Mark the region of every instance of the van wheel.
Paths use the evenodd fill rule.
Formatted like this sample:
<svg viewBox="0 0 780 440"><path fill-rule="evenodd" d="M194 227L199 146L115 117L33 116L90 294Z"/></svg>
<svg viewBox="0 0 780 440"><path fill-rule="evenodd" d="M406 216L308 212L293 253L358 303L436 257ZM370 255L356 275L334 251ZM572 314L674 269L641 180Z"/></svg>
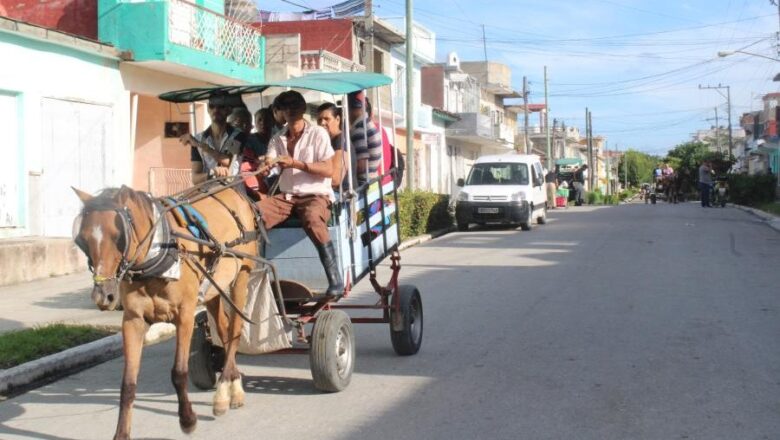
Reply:
<svg viewBox="0 0 780 440"><path fill-rule="evenodd" d="M523 231L529 231L532 229L533 219L533 205L529 205L529 210L526 221L520 223L520 226Z"/></svg>
<svg viewBox="0 0 780 440"><path fill-rule="evenodd" d="M542 215L538 217L537 218L537 223L541 225L543 225L547 223L546 217L547 213L547 208L545 205L542 210Z"/></svg>

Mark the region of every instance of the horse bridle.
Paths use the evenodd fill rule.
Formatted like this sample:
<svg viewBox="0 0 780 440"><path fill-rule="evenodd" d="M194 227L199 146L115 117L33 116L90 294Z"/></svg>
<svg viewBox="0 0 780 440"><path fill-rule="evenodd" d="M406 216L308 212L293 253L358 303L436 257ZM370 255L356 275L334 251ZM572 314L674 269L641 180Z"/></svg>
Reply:
<svg viewBox="0 0 780 440"><path fill-rule="evenodd" d="M131 266L129 257L130 241L130 230L134 232L132 215L127 207L119 208L95 208L83 210L79 217L79 221L83 221L83 217L91 212L112 211L116 213L117 217L121 219L122 231L122 247L118 242L116 247L121 248L122 256L117 272L114 277L107 277L96 274L93 262L89 253L86 242L80 233L74 238L74 242L82 251L86 255L88 262L88 266L93 275L93 282L97 285L114 280L120 281L124 278Z"/></svg>

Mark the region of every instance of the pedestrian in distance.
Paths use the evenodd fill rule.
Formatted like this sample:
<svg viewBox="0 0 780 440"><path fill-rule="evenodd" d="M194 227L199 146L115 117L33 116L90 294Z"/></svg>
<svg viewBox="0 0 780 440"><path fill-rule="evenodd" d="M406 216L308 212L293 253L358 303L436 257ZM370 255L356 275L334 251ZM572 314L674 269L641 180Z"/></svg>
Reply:
<svg viewBox="0 0 780 440"><path fill-rule="evenodd" d="M583 165L576 169L574 173L573 184L576 192L575 199L575 206L582 206L584 199L584 188L585 178L587 174L588 167L587 165Z"/></svg>
<svg viewBox="0 0 780 440"><path fill-rule="evenodd" d="M713 182L712 176L713 172L709 161L704 161L699 168L699 185L701 204L702 207L711 207L710 198L710 192Z"/></svg>

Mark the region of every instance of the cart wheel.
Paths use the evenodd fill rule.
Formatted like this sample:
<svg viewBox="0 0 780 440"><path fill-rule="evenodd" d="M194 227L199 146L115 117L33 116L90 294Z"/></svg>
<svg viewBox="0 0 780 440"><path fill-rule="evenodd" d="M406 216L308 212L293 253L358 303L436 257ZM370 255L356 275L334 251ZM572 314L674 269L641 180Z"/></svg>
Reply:
<svg viewBox="0 0 780 440"><path fill-rule="evenodd" d="M393 324L394 319L391 318L391 339L394 350L398 355L405 356L417 354L421 346L423 333L423 307L419 291L414 285L400 285L399 293L401 329L398 331L394 331Z"/></svg>
<svg viewBox="0 0 780 440"><path fill-rule="evenodd" d="M315 387L321 391L330 392L337 392L343 390L349 385L355 362L355 345L354 334L350 318L345 312L338 310L323 311L318 317L311 335L310 365Z"/></svg>
<svg viewBox="0 0 780 440"><path fill-rule="evenodd" d="M520 226L523 231L530 231L532 227L533 221L533 206L529 204L529 212L526 220L525 221L520 223Z"/></svg>
<svg viewBox="0 0 780 440"><path fill-rule="evenodd" d="M537 223L541 225L543 225L547 223L547 218L546 220L547 212L547 206L543 207L542 215L538 217L537 218Z"/></svg>
<svg viewBox="0 0 780 440"><path fill-rule="evenodd" d="M652 195L651 196L651 204L656 204L657 200L657 196L654 194Z"/></svg>
<svg viewBox="0 0 780 440"><path fill-rule="evenodd" d="M195 318L195 327L193 333L189 358L188 362L189 376L193 385L202 390L209 390L214 389L216 382L216 373L221 370L222 365L224 362L224 350L220 347L212 345L207 333L208 323L207 311L202 311L197 314Z"/></svg>

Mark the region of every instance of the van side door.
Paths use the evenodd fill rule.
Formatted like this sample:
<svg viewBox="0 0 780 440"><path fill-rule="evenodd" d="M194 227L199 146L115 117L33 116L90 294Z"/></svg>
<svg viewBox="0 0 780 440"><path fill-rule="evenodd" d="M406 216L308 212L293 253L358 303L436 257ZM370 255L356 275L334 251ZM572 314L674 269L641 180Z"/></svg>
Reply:
<svg viewBox="0 0 780 440"><path fill-rule="evenodd" d="M535 205L539 206L545 203L546 199L544 176L541 165L538 161L532 164L532 186L533 184L532 192L533 196L532 199Z"/></svg>

